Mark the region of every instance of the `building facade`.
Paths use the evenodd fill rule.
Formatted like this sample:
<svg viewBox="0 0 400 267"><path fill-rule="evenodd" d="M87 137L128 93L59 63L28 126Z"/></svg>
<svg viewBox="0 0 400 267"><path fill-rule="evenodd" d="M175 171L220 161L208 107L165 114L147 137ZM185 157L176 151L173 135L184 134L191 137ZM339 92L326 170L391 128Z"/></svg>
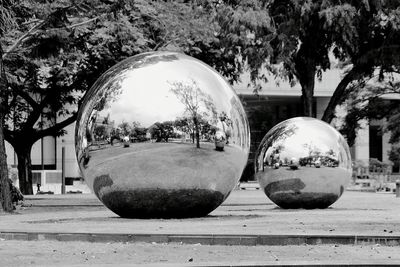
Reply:
<svg viewBox="0 0 400 267"><path fill-rule="evenodd" d="M238 84L235 88L243 103L247 112L251 130L251 141L252 145L249 160L250 165L254 158L254 153L262 139L269 129L281 121L301 115L301 89L299 84L291 86L286 82L280 82L278 87L272 76L267 79L271 82L261 84L262 89L256 96L247 85L250 81L248 76L242 76L242 83ZM355 143L350 149L352 160L368 165L370 159L373 158L385 163L393 164L392 171L394 175L399 176L399 163L390 163L388 153L391 149L391 144L389 143L390 133L386 132L382 133L381 129L385 123L384 119L379 121L375 120L365 121L360 122L362 127L358 131ZM321 119L333 93L336 87L339 83L343 74L338 70L330 70L324 73L321 82L316 78L313 105L313 117ZM330 124L337 129L346 113L346 106L336 108L336 114L338 118ZM389 95L384 97L389 101L396 101L400 104L400 95ZM252 169L252 165L249 166L248 174L242 178L251 177Z"/></svg>
<svg viewBox="0 0 400 267"><path fill-rule="evenodd" d="M250 81L248 75L242 75L240 83L236 84L234 88L246 110L251 130L251 151L246 169L241 180L252 180L254 153L262 139L269 129L281 121L298 116L301 112L301 89L299 85L291 86L286 82L282 82L278 85L273 77L269 77L269 82L260 84L262 89L256 96L248 85ZM74 123L65 128L67 133L60 137L46 137L36 143L32 150L32 165L34 172L34 193L38 189L36 185L40 184L40 191L51 191L55 193L61 193L61 184L62 170L64 170L66 192L72 191L90 192L82 179L76 159L74 142L75 126ZM392 148L388 142L390 135L389 133L380 134L379 129L384 122L380 121L363 121L363 128L359 130L355 143L351 148L352 160L368 162L371 157L384 162L388 162L388 151ZM321 118L337 85L341 79L341 72L336 69L323 73L322 81L316 80L315 85L313 112L313 117ZM8 165L15 168L18 163L12 147L6 143ZM338 117L345 114L345 109L337 109ZM399 173L398 163L393 169L394 173ZM395 100L400 102L400 97L391 97Z"/></svg>

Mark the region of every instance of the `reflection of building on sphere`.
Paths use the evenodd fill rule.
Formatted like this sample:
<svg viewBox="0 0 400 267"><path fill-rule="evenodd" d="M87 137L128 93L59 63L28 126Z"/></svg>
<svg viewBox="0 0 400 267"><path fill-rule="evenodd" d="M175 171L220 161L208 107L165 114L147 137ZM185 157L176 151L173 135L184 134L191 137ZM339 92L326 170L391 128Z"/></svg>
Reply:
<svg viewBox="0 0 400 267"><path fill-rule="evenodd" d="M342 194L351 176L351 159L348 146L343 136L328 124L313 118L300 117L287 120L278 124L269 131L261 142L256 154L255 170L257 179L267 195L274 203L283 208L326 208L335 202Z"/></svg>
<svg viewBox="0 0 400 267"><path fill-rule="evenodd" d="M106 207L122 217L143 218L197 217L207 215L223 202L236 185L246 164L250 145L250 134L247 119L240 101L228 83L215 71L200 61L182 54L171 52L156 52L137 55L121 62L102 75L88 92L79 111L77 122L75 139L77 156L82 174L91 189ZM88 141L87 149L83 149L86 136L94 136ZM229 133L229 145L227 145L227 133ZM216 151L217 146L223 153Z"/></svg>
<svg viewBox="0 0 400 267"><path fill-rule="evenodd" d="M217 131L215 134L215 146L216 150L221 151L223 152L226 141L226 136L224 132L222 131Z"/></svg>

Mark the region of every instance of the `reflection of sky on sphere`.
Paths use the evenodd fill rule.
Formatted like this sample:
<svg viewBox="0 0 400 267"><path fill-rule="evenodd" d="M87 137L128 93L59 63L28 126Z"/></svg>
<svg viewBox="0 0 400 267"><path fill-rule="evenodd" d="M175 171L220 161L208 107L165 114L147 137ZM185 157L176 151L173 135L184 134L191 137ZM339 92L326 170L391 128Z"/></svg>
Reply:
<svg viewBox="0 0 400 267"><path fill-rule="evenodd" d="M321 156L326 156L329 151L333 150L334 154L333 158L337 158L339 153L339 136L336 131L329 129L321 129L321 121L308 121L306 125L304 120L299 119L296 123L297 129L295 130L295 134L279 140L273 143L273 148L281 147L280 152L280 159L296 157L299 158L311 156L311 154L315 155L315 152L319 152Z"/></svg>
<svg viewBox="0 0 400 267"><path fill-rule="evenodd" d="M218 101L224 99L232 99L233 93L228 87L223 90L213 90L213 88L217 88L222 86L226 87L224 80L213 71L200 62L186 58L167 62L161 61L157 63L126 71L122 75L126 76L121 84L122 88L121 94L117 96L116 100L108 104L106 108L100 112L100 116L106 116L110 113L110 117L117 125L124 121L130 123L134 121L140 122L142 126L147 127L156 122L171 121L184 115L185 106L170 90L172 86L171 83L178 82L189 84L194 80L203 92L210 95L213 100L218 113L222 111L230 111L231 107L228 101Z"/></svg>

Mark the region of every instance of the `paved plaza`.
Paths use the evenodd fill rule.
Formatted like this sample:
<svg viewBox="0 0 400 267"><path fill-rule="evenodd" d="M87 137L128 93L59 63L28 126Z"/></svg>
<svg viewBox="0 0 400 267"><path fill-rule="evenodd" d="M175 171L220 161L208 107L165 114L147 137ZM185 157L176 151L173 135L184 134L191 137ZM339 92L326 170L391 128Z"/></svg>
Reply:
<svg viewBox="0 0 400 267"><path fill-rule="evenodd" d="M12 215L0 214L0 257L9 259L8 265L21 266L25 263L33 265L68 265L104 264L108 266L115 264L155 264L176 266L176 264L197 266L210 265L251 265L263 266L270 264L307 264L330 263L400 264L400 199L391 193L345 192L343 196L329 208L324 210L283 210L268 200L261 190L235 190L223 204L208 216L203 218L177 219L122 219L106 209L93 195L80 194L68 195L39 195L27 197L23 206L18 208L17 213Z"/></svg>

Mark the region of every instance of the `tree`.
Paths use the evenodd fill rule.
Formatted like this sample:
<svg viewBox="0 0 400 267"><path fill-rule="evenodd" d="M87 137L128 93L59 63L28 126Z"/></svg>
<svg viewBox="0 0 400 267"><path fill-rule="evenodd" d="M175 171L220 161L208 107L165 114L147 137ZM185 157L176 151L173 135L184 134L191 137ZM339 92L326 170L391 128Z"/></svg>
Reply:
<svg viewBox="0 0 400 267"><path fill-rule="evenodd" d="M189 54L199 52L198 45L210 49L209 44L217 41L214 35L214 25L207 12L198 5L181 1L99 1L73 1L66 0L51 2L37 2L23 1L14 7L18 22L16 30L10 32L2 42L7 48L4 59L6 73L13 96L8 101L9 106L5 129L5 139L13 146L18 157L18 165L20 188L24 194L32 194L31 149L35 142L45 136L58 136L64 133L64 127L74 122L76 118L76 108L84 94L104 71L124 58L143 52L161 49L179 50Z"/></svg>
<svg viewBox="0 0 400 267"><path fill-rule="evenodd" d="M151 136L156 139L156 142L160 142L163 140L165 140L165 142L168 142L168 139L173 135L174 131L173 126L173 122L169 121L166 121L161 123L159 122L154 123L149 129Z"/></svg>
<svg viewBox="0 0 400 267"><path fill-rule="evenodd" d="M140 128L141 126L140 122L136 121L134 121L131 123L131 127L133 130L137 128Z"/></svg>
<svg viewBox="0 0 400 267"><path fill-rule="evenodd" d="M248 0L246 1L223 1L227 4L222 7L219 18L222 29L226 34L228 47L235 45L240 48L241 62L237 67L242 69L243 63L247 64L257 93L261 88L255 81L260 80L266 80L265 71L270 72L278 80L287 80L292 84L299 82L302 90L303 115L312 116L312 107L315 83L316 78L323 79L323 71L331 68L330 56L333 56L349 69L337 87L322 119L330 123L334 116L335 107L343 102L352 88L351 83L370 75L377 68L381 68L382 73L390 70L392 63L399 60L399 20L400 10L398 1L369 0L363 1L346 1L327 0L323 1L305 0L276 0L266 1Z"/></svg>
<svg viewBox="0 0 400 267"><path fill-rule="evenodd" d="M185 105L186 111L189 113L194 126L194 133L196 141L196 147L200 149L200 120L205 117L210 116L215 117L216 113L215 106L210 96L205 93L199 86L196 81L192 80L190 83L176 82L172 82L170 91L175 94L175 95L182 104ZM211 114L208 113L211 112Z"/></svg>
<svg viewBox="0 0 400 267"><path fill-rule="evenodd" d="M213 140L213 138L218 129L217 127L211 124L210 123L208 120L202 118L199 122L200 128L200 132L201 136L209 141Z"/></svg>
<svg viewBox="0 0 400 267"><path fill-rule="evenodd" d="M103 140L107 139L108 135L107 129L106 125L102 124L97 124L99 125L95 125L94 131L94 135L98 138L97 139L101 138L101 140Z"/></svg>
<svg viewBox="0 0 400 267"><path fill-rule="evenodd" d="M5 117L7 110L7 100L8 98L6 89L0 92L0 203L3 210L7 212L12 212L13 208L11 197L11 193L9 183L8 170L6 153L3 129L3 125ZM3 88L7 87L6 83L6 79L2 62L1 57L0 59L0 86ZM0 58L2 54L1 43L0 45Z"/></svg>
<svg viewBox="0 0 400 267"><path fill-rule="evenodd" d="M132 132L132 136L136 138L139 142L143 141L147 140L146 136L148 129L144 127L137 127L135 128L134 128Z"/></svg>
<svg viewBox="0 0 400 267"><path fill-rule="evenodd" d="M122 135L127 136L131 133L131 125L130 127L129 123L125 122L122 122L122 123L117 126L121 129L121 131Z"/></svg>
<svg viewBox="0 0 400 267"><path fill-rule="evenodd" d="M190 117L179 117L181 118L177 118L174 122L174 127L178 130L189 135L191 138L193 143L195 143L195 126L192 118ZM215 134L217 130L217 127L213 125L206 119L202 117L198 120L199 137L200 136L207 139L210 141Z"/></svg>
<svg viewBox="0 0 400 267"><path fill-rule="evenodd" d="M76 64L80 57L77 42L73 37L74 29L82 22L78 19L72 22L67 17L72 15L83 18L81 9L85 4L80 5L63 2L51 4L47 3L31 3L27 1L20 1L13 7L17 18L18 24L15 30L6 35L4 43L8 48L3 57L7 78L12 92L8 103L9 107L4 131L6 140L13 146L18 158L18 172L21 191L25 194L33 194L30 152L33 144L38 140L46 136L53 136L62 135L64 127L72 123L75 119L75 113L71 114L66 105L77 103L80 88L76 89L72 88L70 80ZM56 122L57 117L62 120Z"/></svg>
<svg viewBox="0 0 400 267"><path fill-rule="evenodd" d="M400 95L400 83L398 74L394 77L385 77L385 80L381 81L379 77L372 82L361 86L353 91L349 96L347 103L348 112L344 118L344 122L341 127L340 131L346 138L350 146L353 145L357 134L357 130L361 128L360 121L365 120L371 120L375 119L380 120L386 120L386 124L382 127L381 132L390 132L390 137L389 142L392 146L389 152L389 160L395 163L395 166L399 166L399 148L398 144L400 141L400 104L398 100L390 100L384 99L381 97L388 94Z"/></svg>
<svg viewBox="0 0 400 267"><path fill-rule="evenodd" d="M10 186L9 182L7 161L5 145L3 127L4 129L4 123L8 107L8 89L6 77L4 69L3 60L3 48L0 42L0 199L1 209L7 212L12 212L13 208ZM14 21L12 12L9 7L13 4L11 1L7 1L3 0L5 1L0 1L1 4L0 9L0 37L3 37L6 31L13 25Z"/></svg>
<svg viewBox="0 0 400 267"><path fill-rule="evenodd" d="M377 1L366 1L357 11L356 23L353 27L353 39L346 40L346 35L342 34L343 43L348 42L344 45L337 46L334 51L336 57L342 61L347 68L347 72L336 88L324 113L322 119L329 122L334 118L335 107L343 103L353 91L358 90L357 86L364 83L364 79L369 79L379 73L379 80L382 81L386 75L390 76L392 72L397 70L400 63L400 23L399 19L400 11L400 3L397 1ZM338 22L336 24L330 23L335 31L339 33L341 28L337 26Z"/></svg>
<svg viewBox="0 0 400 267"><path fill-rule="evenodd" d="M345 136L350 145L353 145L355 140L357 131L361 126L360 121L365 120L378 119L376 120L386 119L387 121L386 129L381 129L392 132L389 142L393 144L400 141L400 129L399 118L400 106L399 102L395 100L393 101L383 99L382 96L390 94L400 95L400 82L385 81L381 82L374 80L372 83L361 86L353 91L349 96L346 104L348 111L344 118L344 122L340 130Z"/></svg>
<svg viewBox="0 0 400 267"><path fill-rule="evenodd" d="M189 136L193 139L192 140L193 144L195 141L195 131L193 121L191 118L185 117L179 117L181 118L177 118L174 122L174 127L180 131L190 135Z"/></svg>

